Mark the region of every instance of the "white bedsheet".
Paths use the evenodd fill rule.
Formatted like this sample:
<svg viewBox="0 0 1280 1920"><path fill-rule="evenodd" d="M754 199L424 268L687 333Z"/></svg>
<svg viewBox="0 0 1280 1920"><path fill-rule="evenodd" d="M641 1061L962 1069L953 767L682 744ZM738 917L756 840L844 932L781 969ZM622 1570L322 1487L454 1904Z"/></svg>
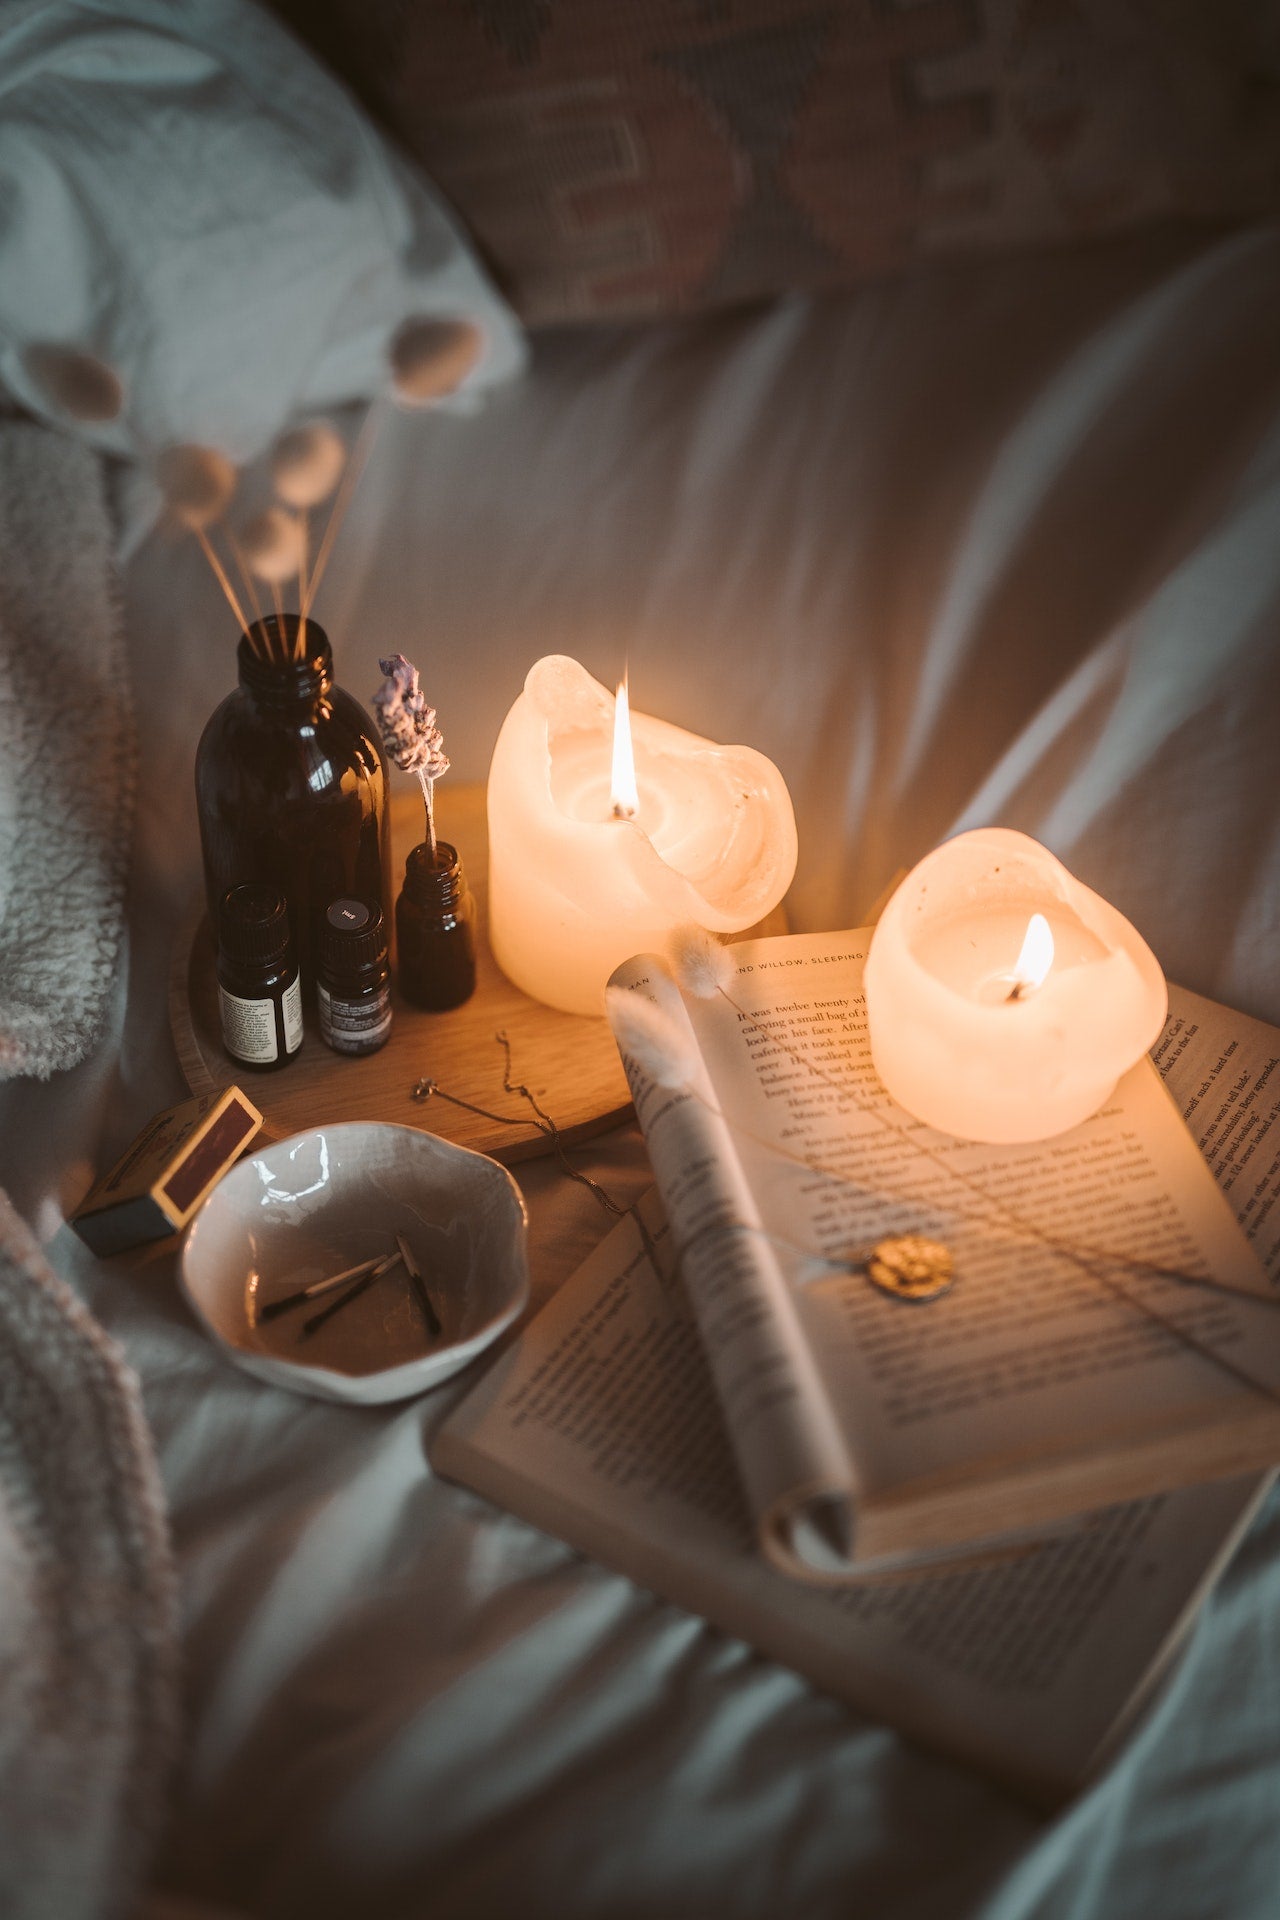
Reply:
<svg viewBox="0 0 1280 1920"><path fill-rule="evenodd" d="M990 820L1034 831L1138 923L1173 978L1280 1021L1280 733L1280 233L1262 231L1197 249L1173 237L1000 266L940 270L879 291L680 327L567 333L536 342L531 373L477 420L395 419L381 436L320 600L344 684L367 695L387 650L417 659L461 777L481 778L501 715L540 652L568 650L606 679L630 656L633 704L775 757L795 795L803 853L792 908L798 926L855 924L894 872L954 828ZM156 537L129 564L126 604L145 747L128 966L108 1040L80 1071L0 1093L0 1179L140 1371L168 1492L183 1580L189 1738L160 1877L168 1889L250 1914L293 1917L829 1916L1274 1916L1280 1882L1280 1507L1265 1513L1207 1611L1170 1689L1105 1779L1055 1822L834 1705L745 1649L429 1474L424 1442L458 1387L390 1411L349 1412L269 1390L218 1359L178 1301L171 1251L97 1263L60 1223L89 1175L182 1088L162 1013L172 928L199 875L190 769L199 725L231 682L233 633L195 553ZM527 1171L538 1298L569 1271L607 1224L589 1195L540 1164ZM626 1129L582 1156L623 1200L646 1180L638 1140Z"/></svg>

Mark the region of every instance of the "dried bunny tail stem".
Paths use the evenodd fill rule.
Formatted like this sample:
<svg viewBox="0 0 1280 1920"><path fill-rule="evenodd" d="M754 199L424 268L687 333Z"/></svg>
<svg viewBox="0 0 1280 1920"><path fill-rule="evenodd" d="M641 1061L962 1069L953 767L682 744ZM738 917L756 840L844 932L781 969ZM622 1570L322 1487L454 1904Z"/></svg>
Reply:
<svg viewBox="0 0 1280 1920"><path fill-rule="evenodd" d="M454 393L482 359L486 343L484 331L476 322L459 316L421 315L408 317L397 329L387 351L393 398L407 409L425 409Z"/></svg>
<svg viewBox="0 0 1280 1920"><path fill-rule="evenodd" d="M224 529L236 568L247 599L253 608L256 622L263 618L263 611L252 575L249 571L243 550L230 527Z"/></svg>
<svg viewBox="0 0 1280 1920"><path fill-rule="evenodd" d="M380 395L370 405L361 426L328 517L307 586L307 592L301 607L301 620L305 623L320 587L328 561L357 485L367 464L387 403Z"/></svg>
<svg viewBox="0 0 1280 1920"><path fill-rule="evenodd" d="M208 562L238 622L242 632L249 633L250 624L222 564L215 551L203 526L197 526L192 529L196 534Z"/></svg>
<svg viewBox="0 0 1280 1920"><path fill-rule="evenodd" d="M605 992L606 1014L619 1047L631 1056L642 1070L659 1085L674 1090L688 1085L696 1072L696 1058L689 1040L665 1011L642 993L610 985Z"/></svg>
<svg viewBox="0 0 1280 1920"><path fill-rule="evenodd" d="M270 458L270 471L277 498L286 505L298 509L308 509L318 505L332 494L339 483L346 461L346 448L341 436L327 420L315 420L287 431L276 442Z"/></svg>
<svg viewBox="0 0 1280 1920"><path fill-rule="evenodd" d="M298 604L302 614L293 650L294 660L304 656L305 613L309 595L307 578L309 537L309 510L328 499L338 485L347 459L345 443L329 421L319 420L300 425L279 437L271 454L270 468L277 499L298 513L298 553L297 560Z"/></svg>
<svg viewBox="0 0 1280 1920"><path fill-rule="evenodd" d="M277 589L296 575L301 547L301 531L298 516L281 507L269 507L244 525L240 536L247 566L253 575Z"/></svg>
<svg viewBox="0 0 1280 1920"><path fill-rule="evenodd" d="M309 538L308 514L304 507L299 513L298 600L300 616L293 649L293 659L301 659L305 652L306 621L302 609L306 607L308 598L307 577Z"/></svg>
<svg viewBox="0 0 1280 1920"><path fill-rule="evenodd" d="M168 510L175 519L192 531L200 531L223 517L236 491L237 475L233 461L218 449L193 443L178 443L165 448L155 459L155 476Z"/></svg>
<svg viewBox="0 0 1280 1920"><path fill-rule="evenodd" d="M176 521L196 536L206 559L242 631L249 633L251 625L223 564L213 546L207 529L224 516L237 487L237 472L231 460L217 449L192 443L178 443L163 449L154 459L154 472L167 509ZM233 539L232 547L238 567L242 561ZM256 652L263 654L255 638L250 640Z"/></svg>
<svg viewBox="0 0 1280 1920"><path fill-rule="evenodd" d="M668 954L676 981L682 990L698 998L709 999L726 990L736 979L736 967L728 950L705 929L692 922L674 929L668 944Z"/></svg>

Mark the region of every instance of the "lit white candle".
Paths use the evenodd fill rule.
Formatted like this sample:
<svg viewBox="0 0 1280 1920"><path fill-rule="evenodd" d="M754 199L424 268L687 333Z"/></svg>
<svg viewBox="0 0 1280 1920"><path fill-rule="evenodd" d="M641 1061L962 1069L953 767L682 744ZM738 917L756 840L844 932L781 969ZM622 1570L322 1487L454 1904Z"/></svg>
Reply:
<svg viewBox="0 0 1280 1920"><path fill-rule="evenodd" d="M674 927L692 922L718 933L738 932L764 917L780 901L793 875L798 847L790 798L777 767L754 749L716 744L642 712L626 717L624 687L616 700L573 659L553 655L535 663L501 730L489 772L489 932L494 955L511 980L531 996L572 1013L601 1014L605 984L616 966L639 951L661 950Z"/></svg>
<svg viewBox="0 0 1280 1920"><path fill-rule="evenodd" d="M868 1027L873 1061L886 1089L917 1119L959 1137L992 1142L1024 1141L1051 1137L1081 1122L1107 1101L1119 1077L1154 1043L1167 1015L1167 990L1159 965L1138 933L1114 908L1074 878L1043 846L1019 832L989 829L960 835L928 854L894 893L875 930L864 971Z"/></svg>

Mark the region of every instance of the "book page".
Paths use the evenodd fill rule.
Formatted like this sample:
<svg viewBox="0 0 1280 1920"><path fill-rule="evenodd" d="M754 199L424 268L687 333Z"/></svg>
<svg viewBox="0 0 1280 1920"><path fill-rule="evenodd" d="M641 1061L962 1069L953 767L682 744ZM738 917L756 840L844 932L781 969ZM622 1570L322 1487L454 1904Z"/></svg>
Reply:
<svg viewBox="0 0 1280 1920"><path fill-rule="evenodd" d="M625 1054L624 1061L655 1177L682 1253L682 1275L752 1511L757 1515L762 1547L788 1571L805 1570L792 1537L798 1530L818 1563L846 1568L853 1535L856 1489L852 1461L802 1324L796 1292L783 1276L770 1239L765 1232L731 1135L701 1061L681 996L659 964L643 957L619 970L614 980L660 1007L690 1064L688 1081L676 1091L655 1083Z"/></svg>
<svg viewBox="0 0 1280 1920"><path fill-rule="evenodd" d="M1186 989L1170 985L1170 1017L1151 1057L1262 1265L1273 1281L1280 1279L1280 1031L1264 1022L1235 1012Z"/></svg>
<svg viewBox="0 0 1280 1920"><path fill-rule="evenodd" d="M731 949L738 971L728 995L685 1003L716 1098L779 1267L789 1282L852 1458L862 1526L883 1554L924 1552L1280 1456L1280 1312L1254 1257L1149 1062L1138 1063L1100 1114L1055 1141L996 1147L958 1141L915 1122L886 1097L869 1062L860 984L867 935L835 934L749 943ZM945 1242L956 1261L955 1289L924 1306L881 1295L866 1278L865 1257L882 1236L918 1232ZM1214 1287L1194 1287L1162 1274L1212 1278Z"/></svg>
<svg viewBox="0 0 1280 1920"><path fill-rule="evenodd" d="M1189 1620L1203 1591L1260 1497L1259 1481L1227 1482L1096 1514L1082 1527L1000 1563L922 1578L818 1588L789 1579L761 1559L705 1356L683 1288L674 1276L671 1241L656 1195L649 1195L643 1238L632 1220L622 1221L443 1425L431 1449L432 1465L766 1652L861 1711L993 1772L1021 1792L1052 1803L1074 1789Z"/></svg>

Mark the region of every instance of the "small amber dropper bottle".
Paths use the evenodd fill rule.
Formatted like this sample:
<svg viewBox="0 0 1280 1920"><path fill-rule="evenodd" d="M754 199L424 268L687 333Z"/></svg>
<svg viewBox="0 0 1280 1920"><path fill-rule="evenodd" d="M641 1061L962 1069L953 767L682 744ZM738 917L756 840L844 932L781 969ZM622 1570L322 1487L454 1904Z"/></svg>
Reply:
<svg viewBox="0 0 1280 1920"><path fill-rule="evenodd" d="M476 908L455 846L438 839L433 862L426 842L413 847L407 859L404 884L396 905L399 987L403 996L414 1005L430 1011L444 1011L464 1003L474 991L476 983Z"/></svg>

